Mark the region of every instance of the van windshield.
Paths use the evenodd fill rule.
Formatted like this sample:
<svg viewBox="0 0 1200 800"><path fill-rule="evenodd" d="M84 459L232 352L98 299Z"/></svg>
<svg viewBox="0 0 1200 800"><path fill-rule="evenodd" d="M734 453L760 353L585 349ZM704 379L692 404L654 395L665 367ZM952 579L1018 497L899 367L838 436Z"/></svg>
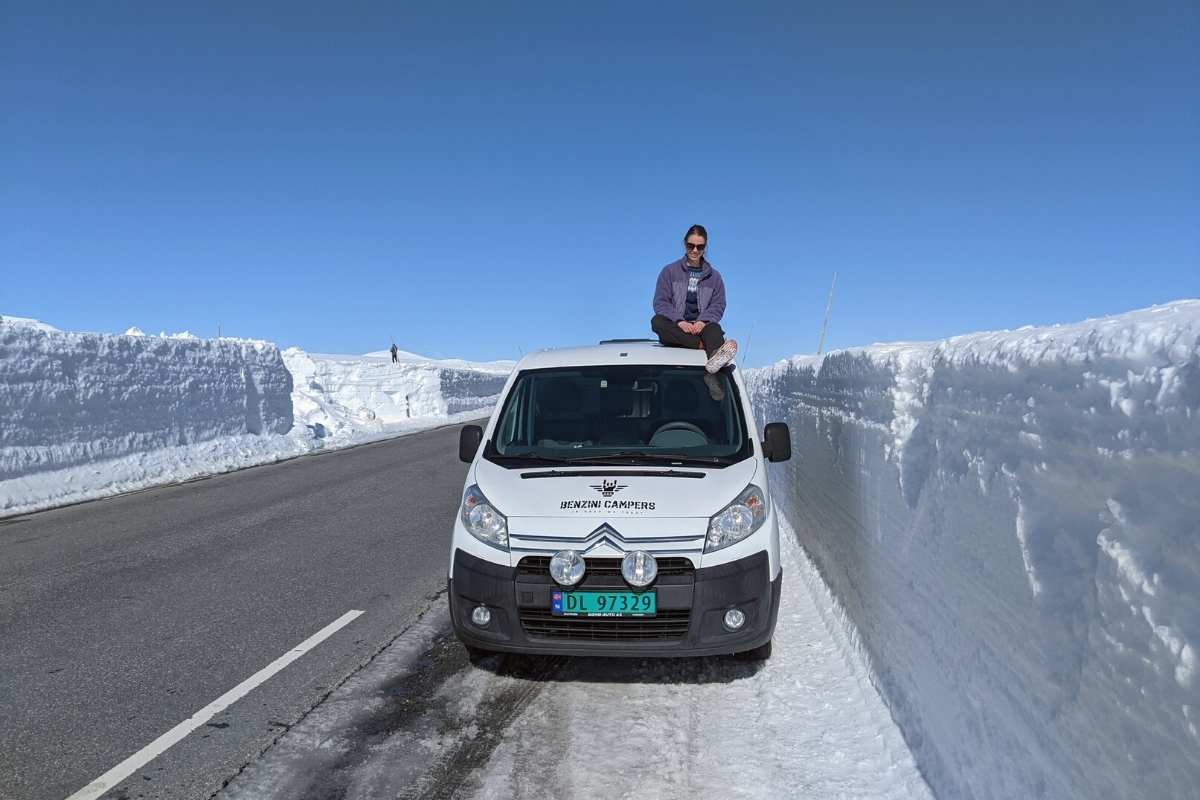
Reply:
<svg viewBox="0 0 1200 800"><path fill-rule="evenodd" d="M609 365L523 371L508 394L493 437L483 456L506 467L561 463L584 464L652 464L687 463L724 466L751 456L752 450L735 383L722 371L707 381L702 367L649 365ZM715 401L709 384L714 380L722 399Z"/></svg>

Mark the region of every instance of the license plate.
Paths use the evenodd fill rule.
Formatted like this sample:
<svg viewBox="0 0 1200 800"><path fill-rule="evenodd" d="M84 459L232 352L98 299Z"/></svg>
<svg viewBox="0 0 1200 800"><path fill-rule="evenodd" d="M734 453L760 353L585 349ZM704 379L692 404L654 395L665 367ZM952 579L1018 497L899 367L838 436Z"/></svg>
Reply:
<svg viewBox="0 0 1200 800"><path fill-rule="evenodd" d="M627 616L640 617L656 615L656 592L650 591L636 593L627 591L552 591L551 596L551 610L554 616Z"/></svg>

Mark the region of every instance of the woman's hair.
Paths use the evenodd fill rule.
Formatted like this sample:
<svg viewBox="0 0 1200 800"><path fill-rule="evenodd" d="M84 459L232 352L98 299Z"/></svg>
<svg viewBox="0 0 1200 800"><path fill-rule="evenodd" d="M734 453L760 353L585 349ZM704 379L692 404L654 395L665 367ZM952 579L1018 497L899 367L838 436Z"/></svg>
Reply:
<svg viewBox="0 0 1200 800"><path fill-rule="evenodd" d="M706 244L709 237L707 232L704 226L697 224L691 226L685 234L683 240L685 244L688 237L694 234L700 235L704 237Z"/></svg>
<svg viewBox="0 0 1200 800"><path fill-rule="evenodd" d="M704 263L707 252L708 234L704 226L696 224L689 228L683 239L685 255L687 252L687 240L691 235L696 234L704 237L706 246L704 251L699 254L700 262Z"/></svg>

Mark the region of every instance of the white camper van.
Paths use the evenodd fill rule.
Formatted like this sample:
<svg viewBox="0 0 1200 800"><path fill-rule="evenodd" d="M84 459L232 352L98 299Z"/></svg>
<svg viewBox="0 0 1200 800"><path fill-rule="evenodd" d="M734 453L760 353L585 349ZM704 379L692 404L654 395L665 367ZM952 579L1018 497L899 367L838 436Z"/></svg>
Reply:
<svg viewBox="0 0 1200 800"><path fill-rule="evenodd" d="M508 380L486 429L471 425L461 430L460 457L470 465L451 540L448 598L455 632L475 657L494 651L571 655L686 656L739 653L758 660L769 657L782 585L777 522L770 498L766 462L790 458L790 434L785 424L769 423L760 442L743 383L734 367L708 376L703 351L664 347L648 340L610 340L597 346L544 351L523 357Z"/></svg>

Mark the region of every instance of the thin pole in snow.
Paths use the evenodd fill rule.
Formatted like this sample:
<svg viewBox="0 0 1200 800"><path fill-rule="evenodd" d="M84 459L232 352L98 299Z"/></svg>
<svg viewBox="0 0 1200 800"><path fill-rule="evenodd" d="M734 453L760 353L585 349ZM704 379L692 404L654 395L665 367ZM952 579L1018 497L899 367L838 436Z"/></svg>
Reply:
<svg viewBox="0 0 1200 800"><path fill-rule="evenodd" d="M821 329L817 354L819 357L823 352L823 345L832 306L836 282L837 272L834 271L828 298L827 305Z"/></svg>

